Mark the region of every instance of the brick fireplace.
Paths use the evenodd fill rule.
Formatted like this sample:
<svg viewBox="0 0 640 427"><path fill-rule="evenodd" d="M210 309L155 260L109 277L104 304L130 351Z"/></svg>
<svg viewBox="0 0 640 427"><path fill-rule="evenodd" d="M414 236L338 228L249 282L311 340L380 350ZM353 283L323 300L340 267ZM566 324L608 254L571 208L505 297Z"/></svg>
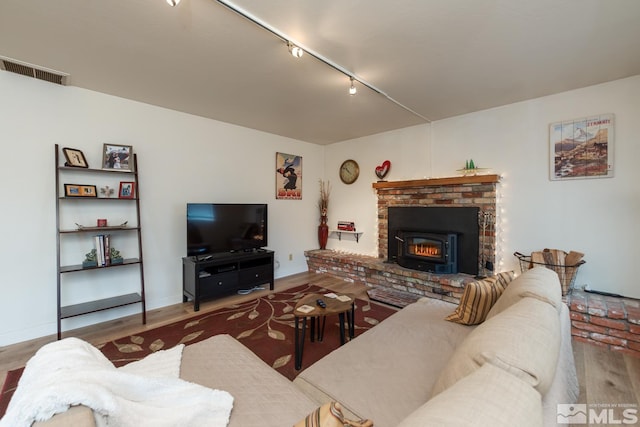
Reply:
<svg viewBox="0 0 640 427"><path fill-rule="evenodd" d="M482 272L487 265L495 266L496 238L494 222L496 210L498 175L481 175L475 176L388 182L377 182L372 185L377 190L378 232L378 244L379 258L387 260L389 256L389 238L394 239L395 236L389 236L389 208L401 207L448 208L478 208L479 212L480 236L478 243L478 271ZM487 218L486 227L482 227L485 217Z"/></svg>
<svg viewBox="0 0 640 427"><path fill-rule="evenodd" d="M416 299L422 296L426 296L457 303L461 297L465 284L474 280L474 275L461 273L457 274L442 274L405 268L394 262L388 262L388 207L436 207L443 208L474 207L483 215L487 214L495 219L498 175L475 176L373 183L378 196L377 206L378 218L378 257L342 253L329 250L310 250L305 252L309 271L325 273L351 281L365 284L374 290L381 290L402 295L399 299L411 294ZM485 230L478 240L477 262L479 266L481 262L495 265L496 237L493 221ZM484 274L493 274L490 270Z"/></svg>
<svg viewBox="0 0 640 427"><path fill-rule="evenodd" d="M378 257L344 253L328 250L310 250L305 252L309 271L328 274L345 280L364 284L369 287L370 298L375 299L376 293L384 295L383 301L403 306L423 296L458 303L466 284L474 280L474 276L467 274L439 274L405 268L394 262L389 262L388 208L417 206L430 207L478 207L482 223L485 214L496 215L496 193L499 176L495 175L480 176L373 183L378 196L377 206L378 214ZM564 298L571 311L572 335L576 340L634 356L640 358L640 302L636 300L595 295L575 290ZM482 253L485 260L495 265L496 241L495 225L491 224L480 237L478 264L480 271L488 275L494 272L482 270Z"/></svg>

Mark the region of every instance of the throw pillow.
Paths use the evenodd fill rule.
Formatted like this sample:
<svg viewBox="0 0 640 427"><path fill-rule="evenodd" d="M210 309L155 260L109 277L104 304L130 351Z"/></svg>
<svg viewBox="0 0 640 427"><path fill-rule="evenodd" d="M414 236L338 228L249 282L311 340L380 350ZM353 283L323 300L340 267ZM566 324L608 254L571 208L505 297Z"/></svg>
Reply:
<svg viewBox="0 0 640 427"><path fill-rule="evenodd" d="M321 406L308 415L308 416L296 423L294 427L341 427L345 426L360 427L373 427L373 422L370 420L363 420L353 421L344 418L341 405L337 402L330 402Z"/></svg>
<svg viewBox="0 0 640 427"><path fill-rule="evenodd" d="M498 283L502 286L503 290L507 287L507 286L515 277L515 272L513 271L508 271L506 272L502 272L497 274L495 277Z"/></svg>
<svg viewBox="0 0 640 427"><path fill-rule="evenodd" d="M483 322L492 307L514 276L514 271L500 273L496 276L473 282L467 284L465 288L459 304L455 311L444 319L446 320L466 325L475 325Z"/></svg>

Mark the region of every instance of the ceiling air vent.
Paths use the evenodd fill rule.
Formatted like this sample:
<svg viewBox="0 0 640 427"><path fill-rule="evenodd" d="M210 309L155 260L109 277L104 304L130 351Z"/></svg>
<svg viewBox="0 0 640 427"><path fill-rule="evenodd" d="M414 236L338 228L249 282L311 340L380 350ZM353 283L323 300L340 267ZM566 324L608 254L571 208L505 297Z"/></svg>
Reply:
<svg viewBox="0 0 640 427"><path fill-rule="evenodd" d="M61 85L66 85L66 81L69 74L18 61L7 57L0 56L0 69L11 72Z"/></svg>

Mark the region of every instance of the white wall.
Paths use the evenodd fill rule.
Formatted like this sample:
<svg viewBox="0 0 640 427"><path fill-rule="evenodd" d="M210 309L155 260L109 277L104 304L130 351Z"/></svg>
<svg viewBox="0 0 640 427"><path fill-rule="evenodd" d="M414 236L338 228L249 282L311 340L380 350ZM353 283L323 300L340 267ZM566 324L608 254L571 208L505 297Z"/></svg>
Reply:
<svg viewBox="0 0 640 427"><path fill-rule="evenodd" d="M275 250L277 259L276 278L307 270L303 250L317 247L317 184L324 171L323 147L73 87L63 87L0 71L0 126L5 157L0 173L2 204L0 211L0 346L55 333L56 329L56 281L54 165L54 143L82 150L91 166L98 167L104 142L132 145L139 158L145 278L148 310L182 302L181 258L186 254L185 206L187 202L252 202L269 204L269 248ZM303 201L275 200L275 154L279 151L303 156ZM99 287L137 285L135 274L122 275L114 270L101 272L108 280L88 281L82 297L100 294ZM137 305L63 321L63 328L70 329L138 312Z"/></svg>
<svg viewBox="0 0 640 427"><path fill-rule="evenodd" d="M547 247L584 252L587 263L579 269L576 286L587 285L591 288L640 298L640 287L637 283L635 264L640 254L637 244L640 239L640 180L638 130L640 111L640 75L604 84L439 121L425 125L328 146L326 158L326 176L337 175L337 167L344 158L351 157L359 161L362 169L360 180L351 186L335 185L329 214L330 220L351 218L358 224L363 224L366 238L360 244L332 241L331 248L366 254L378 254L372 228L376 220L373 168L387 157L393 164L388 180L397 180L455 176L456 170L464 166L465 159L473 158L477 167L489 167L503 178L499 187L499 230L500 234L498 261L503 261L498 268L519 270L513 251L527 253ZM548 127L551 122L610 112L615 115L614 178L576 180L561 182L549 180L549 150Z"/></svg>
<svg viewBox="0 0 640 427"><path fill-rule="evenodd" d="M546 247L584 251L588 263L579 270L578 285L640 298L640 287L636 284L634 264L638 255L640 199L637 132L637 121L640 116L640 76L440 121L326 146L319 146L72 87L62 87L0 71L0 125L5 156L0 175L2 206L0 213L0 346L55 333L56 312L55 229L53 144L81 149L92 166L100 160L103 142L132 145L139 156L145 273L149 309L181 302L181 257L185 255L185 205L187 201L264 202L269 204L269 247L277 252L276 278L307 270L303 251L317 247L318 179L329 179L332 187L328 220L333 229L338 220L352 220L363 234L359 244L348 238L330 238L328 248L377 256L377 219L374 168L385 160L393 162L387 181L453 176L468 158L502 176L500 187L500 270L517 268L514 250L526 253ZM615 115L615 178L551 182L548 178L548 126L551 122L609 112ZM274 163L276 151L303 155L303 201L275 201ZM137 312L134 306L64 321L63 326L69 329ZM349 157L360 162L360 178L352 185L344 185L338 178L338 166Z"/></svg>
<svg viewBox="0 0 640 427"><path fill-rule="evenodd" d="M338 240L336 235L331 235L327 245L327 249L333 249L378 257L378 245L377 196L372 184L378 180L374 169L388 159L391 163L391 168L385 180L390 181L406 179L427 178L429 174L431 161L430 157L429 126L414 126L398 130L330 145L326 147L325 176L331 183L332 190L328 214L330 229L336 229L338 221L355 221L357 231L363 233L358 243L351 236L343 235L342 240ZM341 163L347 159L357 160L360 168L359 178L352 184L344 184L340 179L338 174Z"/></svg>

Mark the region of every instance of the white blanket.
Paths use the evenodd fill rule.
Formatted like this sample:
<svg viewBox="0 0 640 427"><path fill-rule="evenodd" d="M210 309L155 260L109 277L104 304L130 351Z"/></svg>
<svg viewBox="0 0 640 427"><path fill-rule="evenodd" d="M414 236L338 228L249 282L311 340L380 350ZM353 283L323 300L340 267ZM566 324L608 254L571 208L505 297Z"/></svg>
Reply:
<svg viewBox="0 0 640 427"><path fill-rule="evenodd" d="M67 338L42 347L28 362L4 417L0 421L0 427L29 427L35 421L45 421L57 413L65 412L71 405L84 405L94 410L99 425L130 427L149 426L159 427L198 426L227 426L233 404L233 397L227 392L208 388L177 378L183 346L148 356L150 363L139 363L124 369L117 369L98 349L77 338ZM148 375L150 365L160 367L152 375Z"/></svg>

